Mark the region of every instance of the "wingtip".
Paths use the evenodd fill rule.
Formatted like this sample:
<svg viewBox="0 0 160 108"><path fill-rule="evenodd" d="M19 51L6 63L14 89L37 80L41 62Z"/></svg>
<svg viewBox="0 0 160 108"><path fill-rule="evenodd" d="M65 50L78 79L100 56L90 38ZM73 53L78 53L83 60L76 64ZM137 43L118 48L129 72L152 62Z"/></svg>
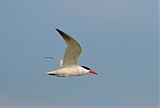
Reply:
<svg viewBox="0 0 160 108"><path fill-rule="evenodd" d="M60 30L56 28L55 28L58 32L62 31Z"/></svg>
<svg viewBox="0 0 160 108"><path fill-rule="evenodd" d="M62 31L56 28L57 31L64 39L69 38L69 35Z"/></svg>

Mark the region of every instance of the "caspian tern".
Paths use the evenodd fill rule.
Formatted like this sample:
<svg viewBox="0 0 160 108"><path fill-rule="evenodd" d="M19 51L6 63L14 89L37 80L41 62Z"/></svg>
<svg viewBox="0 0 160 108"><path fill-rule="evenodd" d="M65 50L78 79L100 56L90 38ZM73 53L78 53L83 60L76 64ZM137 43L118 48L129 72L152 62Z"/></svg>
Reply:
<svg viewBox="0 0 160 108"><path fill-rule="evenodd" d="M74 39L66 33L58 29L56 29L63 38L67 46L63 59L59 59L61 60L60 63L61 61L60 65L61 64L59 69L57 70L56 70L49 72L48 72L44 74L51 75L52 75L60 77L76 76L79 76L90 73L93 74L97 75L97 73L89 68L85 66L79 66L78 63L78 58L80 54L82 51L82 49L79 43ZM45 57L48 58L55 58L53 57Z"/></svg>

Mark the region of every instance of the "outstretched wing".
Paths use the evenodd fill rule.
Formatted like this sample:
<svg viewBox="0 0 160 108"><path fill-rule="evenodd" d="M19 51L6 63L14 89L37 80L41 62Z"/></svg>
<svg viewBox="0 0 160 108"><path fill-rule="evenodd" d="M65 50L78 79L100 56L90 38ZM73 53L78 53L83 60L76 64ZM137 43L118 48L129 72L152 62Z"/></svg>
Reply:
<svg viewBox="0 0 160 108"><path fill-rule="evenodd" d="M55 57L51 56L48 56L44 58L48 58L60 60L60 68L63 62L63 58Z"/></svg>
<svg viewBox="0 0 160 108"><path fill-rule="evenodd" d="M64 32L58 29L56 29L63 38L67 46L63 59L63 62L61 68L70 67L78 65L78 58L80 54L82 51L82 49L79 43L74 39L70 36Z"/></svg>

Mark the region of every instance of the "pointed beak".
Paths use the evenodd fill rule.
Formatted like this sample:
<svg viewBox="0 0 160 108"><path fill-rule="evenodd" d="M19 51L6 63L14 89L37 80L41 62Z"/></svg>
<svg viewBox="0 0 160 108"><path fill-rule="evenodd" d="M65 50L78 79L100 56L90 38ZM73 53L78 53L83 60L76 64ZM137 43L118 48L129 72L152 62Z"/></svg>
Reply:
<svg viewBox="0 0 160 108"><path fill-rule="evenodd" d="M88 71L92 74L99 75L94 71L92 70Z"/></svg>

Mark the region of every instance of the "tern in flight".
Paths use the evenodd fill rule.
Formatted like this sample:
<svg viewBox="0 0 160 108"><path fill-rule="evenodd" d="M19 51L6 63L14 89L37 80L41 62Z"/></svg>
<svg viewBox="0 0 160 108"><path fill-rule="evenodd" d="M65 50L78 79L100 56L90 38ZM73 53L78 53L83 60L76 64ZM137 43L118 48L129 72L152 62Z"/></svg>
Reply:
<svg viewBox="0 0 160 108"><path fill-rule="evenodd" d="M73 38L66 33L58 29L56 29L63 38L67 46L65 53L63 58L45 57L47 58L60 59L60 68L57 70L56 70L49 72L48 72L44 74L51 75L61 77L75 76L79 76L90 73L93 74L97 75L97 73L89 68L85 66L79 66L78 63L78 58L80 54L82 51L82 49L79 43Z"/></svg>

